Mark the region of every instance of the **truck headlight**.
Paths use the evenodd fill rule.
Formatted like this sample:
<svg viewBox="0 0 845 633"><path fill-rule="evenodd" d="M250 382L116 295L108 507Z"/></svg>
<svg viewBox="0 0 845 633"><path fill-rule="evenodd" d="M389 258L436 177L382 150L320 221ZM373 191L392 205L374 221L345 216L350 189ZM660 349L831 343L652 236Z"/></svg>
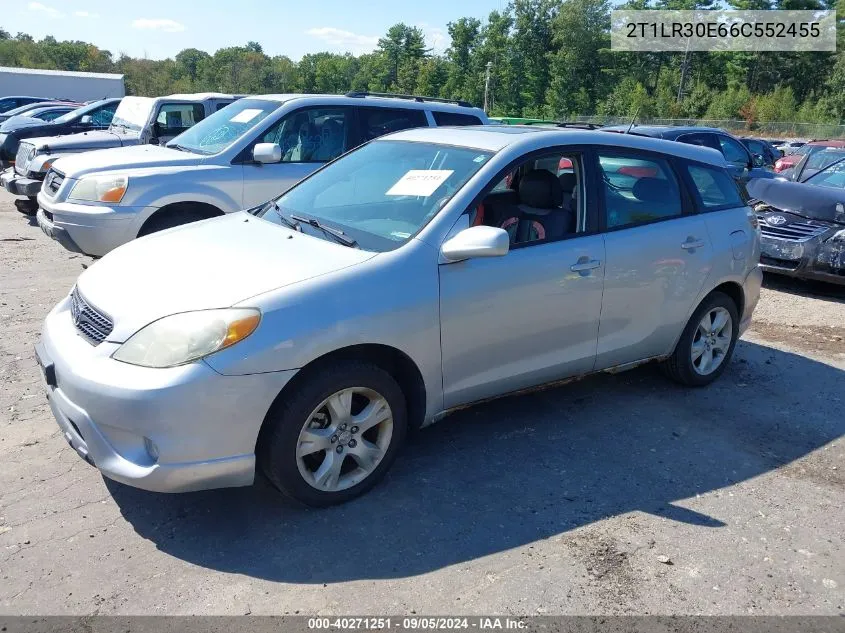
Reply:
<svg viewBox="0 0 845 633"><path fill-rule="evenodd" d="M70 193L68 199L83 202L106 202L117 203L121 201L128 186L128 176L88 176L81 179L75 184Z"/></svg>
<svg viewBox="0 0 845 633"><path fill-rule="evenodd" d="M124 342L112 356L116 360L139 366L158 368L172 367L194 361L231 346L248 337L258 326L261 315L259 310L252 308L229 308L181 313L162 318L144 327Z"/></svg>

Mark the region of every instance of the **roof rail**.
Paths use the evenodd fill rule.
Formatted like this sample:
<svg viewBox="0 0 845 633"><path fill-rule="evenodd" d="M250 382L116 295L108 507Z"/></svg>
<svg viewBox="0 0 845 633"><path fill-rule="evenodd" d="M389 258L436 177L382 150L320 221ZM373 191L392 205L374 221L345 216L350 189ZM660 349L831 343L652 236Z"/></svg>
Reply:
<svg viewBox="0 0 845 633"><path fill-rule="evenodd" d="M369 96L395 98L411 100L419 102L430 102L454 104L464 107L474 107L471 103L461 100L452 100L448 99L405 94L359 91L350 91L344 95L348 97L361 98Z"/></svg>
<svg viewBox="0 0 845 633"><path fill-rule="evenodd" d="M603 125L591 123L573 122L561 122L556 124L556 127L592 130L600 129Z"/></svg>

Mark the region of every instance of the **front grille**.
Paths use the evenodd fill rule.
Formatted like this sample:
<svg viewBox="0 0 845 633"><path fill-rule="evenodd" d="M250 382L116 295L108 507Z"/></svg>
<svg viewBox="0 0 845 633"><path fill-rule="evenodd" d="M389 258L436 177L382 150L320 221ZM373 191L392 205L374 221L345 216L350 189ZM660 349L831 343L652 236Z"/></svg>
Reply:
<svg viewBox="0 0 845 633"><path fill-rule="evenodd" d="M92 306L84 299L75 286L71 295L71 317L78 332L95 345L104 341L113 330L113 321L109 317Z"/></svg>
<svg viewBox="0 0 845 633"><path fill-rule="evenodd" d="M60 187L65 177L61 172L50 169L45 177L44 186L49 195L54 196Z"/></svg>
<svg viewBox="0 0 845 633"><path fill-rule="evenodd" d="M758 213L758 218L761 232L764 237L802 242L813 239L823 234L829 230L829 227L813 224L806 222L794 222L777 226L774 226L767 223L764 215Z"/></svg>
<svg viewBox="0 0 845 633"><path fill-rule="evenodd" d="M27 167L29 163L35 155L35 148L33 145L26 143L20 143L15 160L15 171L21 175L26 175L27 171Z"/></svg>

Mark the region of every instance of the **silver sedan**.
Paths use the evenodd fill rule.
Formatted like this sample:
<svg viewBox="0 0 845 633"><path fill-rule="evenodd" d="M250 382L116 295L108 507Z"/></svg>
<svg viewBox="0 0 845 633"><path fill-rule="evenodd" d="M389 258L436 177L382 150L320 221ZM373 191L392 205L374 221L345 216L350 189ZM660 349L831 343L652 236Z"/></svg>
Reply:
<svg viewBox="0 0 845 633"><path fill-rule="evenodd" d="M172 492L251 484L259 469L282 491L303 503L320 506L346 501L375 485L395 459L410 428L422 427L474 402L593 372L626 369L648 361L660 362L670 378L690 386L706 386L724 371L739 335L749 323L760 293L759 244L757 224L717 151L696 146L607 132L490 126L409 130L375 140L327 165L278 198L255 209L168 230L122 246L91 266L47 317L37 350L52 410L70 446L111 479L150 490Z"/></svg>

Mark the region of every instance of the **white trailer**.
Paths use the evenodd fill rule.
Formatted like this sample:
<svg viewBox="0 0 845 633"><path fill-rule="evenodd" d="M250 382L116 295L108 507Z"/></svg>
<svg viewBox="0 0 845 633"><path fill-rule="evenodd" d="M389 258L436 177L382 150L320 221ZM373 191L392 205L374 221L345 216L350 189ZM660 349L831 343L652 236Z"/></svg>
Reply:
<svg viewBox="0 0 845 633"><path fill-rule="evenodd" d="M122 74L95 73L4 67L0 67L0 98L7 96L25 96L51 98L78 101L86 101L125 96L124 78Z"/></svg>

